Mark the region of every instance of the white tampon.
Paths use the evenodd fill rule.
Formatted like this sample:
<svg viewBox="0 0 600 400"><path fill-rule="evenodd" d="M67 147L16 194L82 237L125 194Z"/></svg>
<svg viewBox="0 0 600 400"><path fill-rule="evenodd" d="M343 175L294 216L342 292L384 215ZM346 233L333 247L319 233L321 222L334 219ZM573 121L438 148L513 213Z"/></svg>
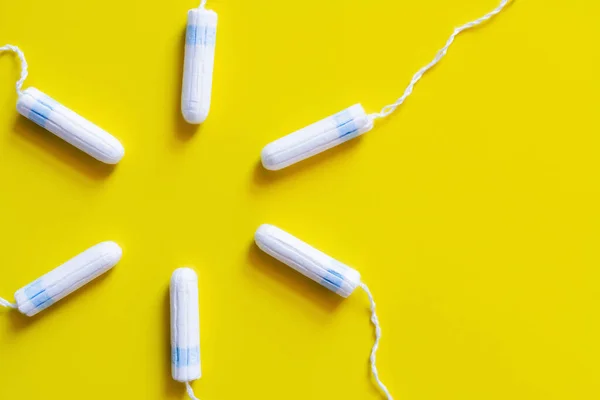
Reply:
<svg viewBox="0 0 600 400"><path fill-rule="evenodd" d="M19 97L17 103L17 109L19 113L84 152L98 160L108 164L117 164L124 155L124 148L118 140L97 126L54 100L34 87L28 87Z"/></svg>
<svg viewBox="0 0 600 400"><path fill-rule="evenodd" d="M22 69L20 78L16 85L18 97L17 104L17 109L19 113L77 148L98 160L108 164L117 164L124 155L124 149L121 143L114 137L94 124L59 103L37 89L32 87L22 91L22 86L27 74L27 64L24 55L18 47L10 45L0 46L0 51L11 51L17 54L21 62Z"/></svg>
<svg viewBox="0 0 600 400"><path fill-rule="evenodd" d="M360 283L360 273L329 256L282 230L272 225L264 224L259 227L255 234L255 241L260 249L304 275L343 297L348 297Z"/></svg>
<svg viewBox="0 0 600 400"><path fill-rule="evenodd" d="M261 153L262 163L265 168L271 170L278 170L310 157L370 131L373 127L373 119L367 115L361 104L355 104L349 108L281 138L265 146Z"/></svg>
<svg viewBox="0 0 600 400"><path fill-rule="evenodd" d="M217 27L217 16L216 12L204 8L205 0L199 7L188 11L186 34L181 104L183 117L188 123L195 124L203 123L209 114L211 99Z"/></svg>
<svg viewBox="0 0 600 400"><path fill-rule="evenodd" d="M370 353L370 362L373 375L379 387L388 400L393 400L390 392L380 379L376 364L376 354L381 337L381 329L375 309L376 306L372 295L367 285L361 281L360 274L355 270L345 265L286 232L272 225L262 224L255 233L255 242L260 249L285 264L343 297L348 297L357 286L362 288L366 293L369 299L371 307L371 320L375 328L375 342Z"/></svg>
<svg viewBox="0 0 600 400"><path fill-rule="evenodd" d="M367 115L360 104L355 105L333 116L320 121L279 139L269 144L263 149L261 157L263 166L270 170L278 170L303 160L340 144L371 130L376 119L387 117L399 107L411 94L416 83L447 54L449 48L460 33L485 23L498 14L509 4L511 0L502 0L496 8L477 19L455 28L443 47L438 51L433 59L414 74L410 82L401 97L394 102L382 108L380 112Z"/></svg>
<svg viewBox="0 0 600 400"><path fill-rule="evenodd" d="M97 244L17 291L14 296L16 305L0 298L0 305L18 309L23 315L32 316L47 308L107 271L117 264L121 257L123 251L116 243L108 241Z"/></svg>
<svg viewBox="0 0 600 400"><path fill-rule="evenodd" d="M201 378L200 346L199 310L198 299L198 279L195 271L189 268L179 268L173 272L171 279L170 286L171 354L172 377L175 381L186 383L190 397L195 398L189 382Z"/></svg>

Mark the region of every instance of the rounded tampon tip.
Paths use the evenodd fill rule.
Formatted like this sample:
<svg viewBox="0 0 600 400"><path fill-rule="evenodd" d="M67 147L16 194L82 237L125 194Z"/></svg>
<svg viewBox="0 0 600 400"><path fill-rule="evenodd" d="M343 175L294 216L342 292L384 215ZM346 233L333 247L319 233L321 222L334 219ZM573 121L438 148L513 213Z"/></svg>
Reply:
<svg viewBox="0 0 600 400"><path fill-rule="evenodd" d="M261 224L257 229L254 236L255 243L260 247L262 248L261 244L267 236L272 236L274 232L278 230L274 225L266 224Z"/></svg>
<svg viewBox="0 0 600 400"><path fill-rule="evenodd" d="M171 284L174 284L186 282L197 282L198 278L196 272L192 269L188 267L183 267L175 270L172 275L171 280Z"/></svg>
<svg viewBox="0 0 600 400"><path fill-rule="evenodd" d="M106 241L98 244L94 246L97 251L102 254L106 261L108 265L116 265L120 260L122 256L122 250L120 246L116 243L112 241Z"/></svg>
<svg viewBox="0 0 600 400"><path fill-rule="evenodd" d="M182 114L185 121L191 124L202 124L207 119L208 115L208 113L206 112L183 108L182 110Z"/></svg>
<svg viewBox="0 0 600 400"><path fill-rule="evenodd" d="M282 169L283 167L275 162L273 159L273 154L275 150L273 144L274 143L270 143L265 146L261 152L261 160L262 164L265 169L273 171Z"/></svg>
<svg viewBox="0 0 600 400"><path fill-rule="evenodd" d="M100 161L104 162L104 163L113 165L119 163L124 156L125 150L123 146L116 138L112 137L112 138L108 144L109 148L108 148L106 153L99 157Z"/></svg>

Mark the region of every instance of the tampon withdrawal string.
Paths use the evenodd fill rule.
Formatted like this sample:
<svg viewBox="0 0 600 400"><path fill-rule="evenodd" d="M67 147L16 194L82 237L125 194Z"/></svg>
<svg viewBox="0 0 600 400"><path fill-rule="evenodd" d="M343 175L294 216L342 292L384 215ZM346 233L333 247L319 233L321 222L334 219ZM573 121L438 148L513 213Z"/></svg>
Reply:
<svg viewBox="0 0 600 400"><path fill-rule="evenodd" d="M6 44L0 48L0 52L9 51L14 52L20 60L21 66L21 71L20 78L16 84L16 92L19 97L22 93L22 87L24 82L27 77L28 73L28 65L25 58L24 54L17 46ZM17 305L6 300L0 297L0 305L7 308L16 309Z"/></svg>
<svg viewBox="0 0 600 400"><path fill-rule="evenodd" d="M318 154L359 136L372 130L376 119L388 117L412 94L414 87L426 73L442 60L457 36L463 32L478 26L488 21L505 9L513 0L502 0L496 8L479 18L455 28L443 47L439 50L431 61L416 72L400 98L393 103L383 107L380 112L367 114L361 104L359 103L276 140L266 145L261 152L262 165L269 170L279 170Z"/></svg>
<svg viewBox="0 0 600 400"><path fill-rule="evenodd" d="M195 395L195 394L192 387L191 386L189 381L187 382L185 382L187 393L190 398L190 399L195 400L199 400Z"/></svg>
<svg viewBox="0 0 600 400"><path fill-rule="evenodd" d="M25 57L23 52L16 46L8 44L0 47L0 52L6 51L10 51L15 53L19 59L21 64L21 71L20 78L16 84L16 90L19 97L23 94L22 87L28 75L28 65Z"/></svg>
<svg viewBox="0 0 600 400"><path fill-rule="evenodd" d="M17 305L6 300L2 298L0 298L0 305L6 307L6 308L15 309L17 308Z"/></svg>
<svg viewBox="0 0 600 400"><path fill-rule="evenodd" d="M27 69L28 67L25 57L22 51L16 46L6 44L0 48L0 52L9 51L13 52L17 55L20 60L21 64L21 71L20 78L16 84L16 93L20 96L22 92L22 87L24 82L27 77L28 73ZM17 308L16 304L10 302L0 297L0 305L8 308L15 309Z"/></svg>
<svg viewBox="0 0 600 400"><path fill-rule="evenodd" d="M374 300L373 296L370 290L366 284L361 282L358 286L365 291L367 295L370 302L371 318L372 323L375 328L375 341L371 351L370 360L371 370L374 377L378 385L386 396L387 400L393 400L393 399L389 391L383 382L381 381L376 364L376 355L379 345L380 340L382 335L381 327L376 312L376 304Z"/></svg>
<svg viewBox="0 0 600 400"><path fill-rule="evenodd" d="M448 50L453 43L456 37L463 32L478 26L488 21L502 11L512 0L503 0L494 10L475 20L455 28L453 32L446 42L445 46L438 51L432 61L427 64L414 74L409 84L406 88L402 96L394 103L384 106L379 113L375 113L368 115L374 120L380 118L384 118L388 116L392 113L412 94L414 86L419 82L423 75L440 62L446 55Z"/></svg>

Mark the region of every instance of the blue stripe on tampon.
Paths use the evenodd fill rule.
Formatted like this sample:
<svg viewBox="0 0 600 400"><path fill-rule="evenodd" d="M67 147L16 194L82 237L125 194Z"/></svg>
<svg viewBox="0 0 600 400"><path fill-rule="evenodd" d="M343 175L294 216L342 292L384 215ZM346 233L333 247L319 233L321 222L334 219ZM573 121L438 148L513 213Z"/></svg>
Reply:
<svg viewBox="0 0 600 400"><path fill-rule="evenodd" d="M179 368L189 366L196 365L200 365L200 351L199 346L191 348L178 348L180 347L172 348L171 359L172 364Z"/></svg>
<svg viewBox="0 0 600 400"><path fill-rule="evenodd" d="M338 132L338 136L341 138L345 136L350 135L359 131L354 120L354 119L348 110L346 109L333 116L336 124L336 128Z"/></svg>
<svg viewBox="0 0 600 400"><path fill-rule="evenodd" d="M24 290L24 294L30 299L34 298L36 296L41 293L44 289L43 289L41 281L38 279L26 286L23 290Z"/></svg>
<svg viewBox="0 0 600 400"><path fill-rule="evenodd" d="M187 25L186 32L186 45L210 46L215 45L216 39L216 27L212 26L204 25Z"/></svg>
<svg viewBox="0 0 600 400"><path fill-rule="evenodd" d="M44 291L34 298L30 300L39 311L46 309L48 307L54 303L54 300L48 295L46 291Z"/></svg>
<svg viewBox="0 0 600 400"><path fill-rule="evenodd" d="M47 121L52 110L49 106L41 102L36 100L33 106L28 115L28 118L40 126L44 128Z"/></svg>
<svg viewBox="0 0 600 400"><path fill-rule="evenodd" d="M329 269L326 274L322 277L321 284L331 290L335 292L340 289L344 281L344 277L339 272Z"/></svg>
<svg viewBox="0 0 600 400"><path fill-rule="evenodd" d="M358 130L354 121L352 120L338 127L338 133L340 138L346 136L350 135L357 132Z"/></svg>
<svg viewBox="0 0 600 400"><path fill-rule="evenodd" d="M187 25L186 32L186 45L194 45L196 44L197 26L195 25Z"/></svg>
<svg viewBox="0 0 600 400"><path fill-rule="evenodd" d="M27 297L30 302L38 309L42 310L54 303L53 299L50 297L43 287L41 280L38 279L30 284L24 288L24 293Z"/></svg>

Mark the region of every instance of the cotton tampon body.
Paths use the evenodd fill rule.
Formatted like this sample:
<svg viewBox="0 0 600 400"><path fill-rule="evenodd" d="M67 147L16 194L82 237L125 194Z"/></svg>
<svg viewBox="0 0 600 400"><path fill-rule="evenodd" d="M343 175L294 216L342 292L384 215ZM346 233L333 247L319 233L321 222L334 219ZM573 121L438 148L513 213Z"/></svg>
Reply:
<svg viewBox="0 0 600 400"><path fill-rule="evenodd" d="M181 104L183 117L190 124L202 124L208 116L211 104L213 75L216 39L217 17L216 12L204 8L206 1L203 1L199 8L188 10L186 34Z"/></svg>
<svg viewBox="0 0 600 400"><path fill-rule="evenodd" d="M373 128L373 120L365 112L361 104L356 104L338 113L281 138L265 146L261 153L262 163L265 168L271 170L278 170L305 159L366 133Z"/></svg>
<svg viewBox="0 0 600 400"><path fill-rule="evenodd" d="M371 304L371 320L375 328L375 342L372 348L370 358L371 369L376 382L388 400L393 400L390 392L380 379L376 363L376 354L381 336L381 329L375 309L375 302L368 286L362 282L360 275L357 271L334 259L290 234L272 225L262 224L255 233L255 242L260 249L273 257L304 275L343 297L348 297L358 286L365 291Z"/></svg>
<svg viewBox="0 0 600 400"><path fill-rule="evenodd" d="M200 346L199 310L198 299L198 280L196 272L189 268L179 268L173 272L170 283L170 311L171 333L171 362L173 379L179 382L185 383L190 397L196 399L189 382L201 378Z"/></svg>
<svg viewBox="0 0 600 400"><path fill-rule="evenodd" d="M19 113L94 158L107 164L117 164L124 155L124 148L117 139L97 126L54 100L34 87L29 87L22 92L17 101L17 109Z"/></svg>
<svg viewBox="0 0 600 400"><path fill-rule="evenodd" d="M31 317L45 309L80 288L116 265L121 258L122 250L116 243L108 241L97 244L17 291L14 296L16 305L0 298L0 304L11 308L15 308L23 314Z"/></svg>
<svg viewBox="0 0 600 400"><path fill-rule="evenodd" d="M360 283L360 276L359 272L334 259L286 232L272 225L264 224L259 227L255 234L255 241L260 249L304 275L343 297L348 297Z"/></svg>
<svg viewBox="0 0 600 400"><path fill-rule="evenodd" d="M28 66L24 54L18 47L11 45L0 46L0 51L12 51L19 57L21 64L21 75L16 84L17 98L17 109L19 113L77 148L98 160L108 164L117 164L124 155L124 147L117 139L105 131L40 91L32 87L22 91L23 84L28 74Z"/></svg>

